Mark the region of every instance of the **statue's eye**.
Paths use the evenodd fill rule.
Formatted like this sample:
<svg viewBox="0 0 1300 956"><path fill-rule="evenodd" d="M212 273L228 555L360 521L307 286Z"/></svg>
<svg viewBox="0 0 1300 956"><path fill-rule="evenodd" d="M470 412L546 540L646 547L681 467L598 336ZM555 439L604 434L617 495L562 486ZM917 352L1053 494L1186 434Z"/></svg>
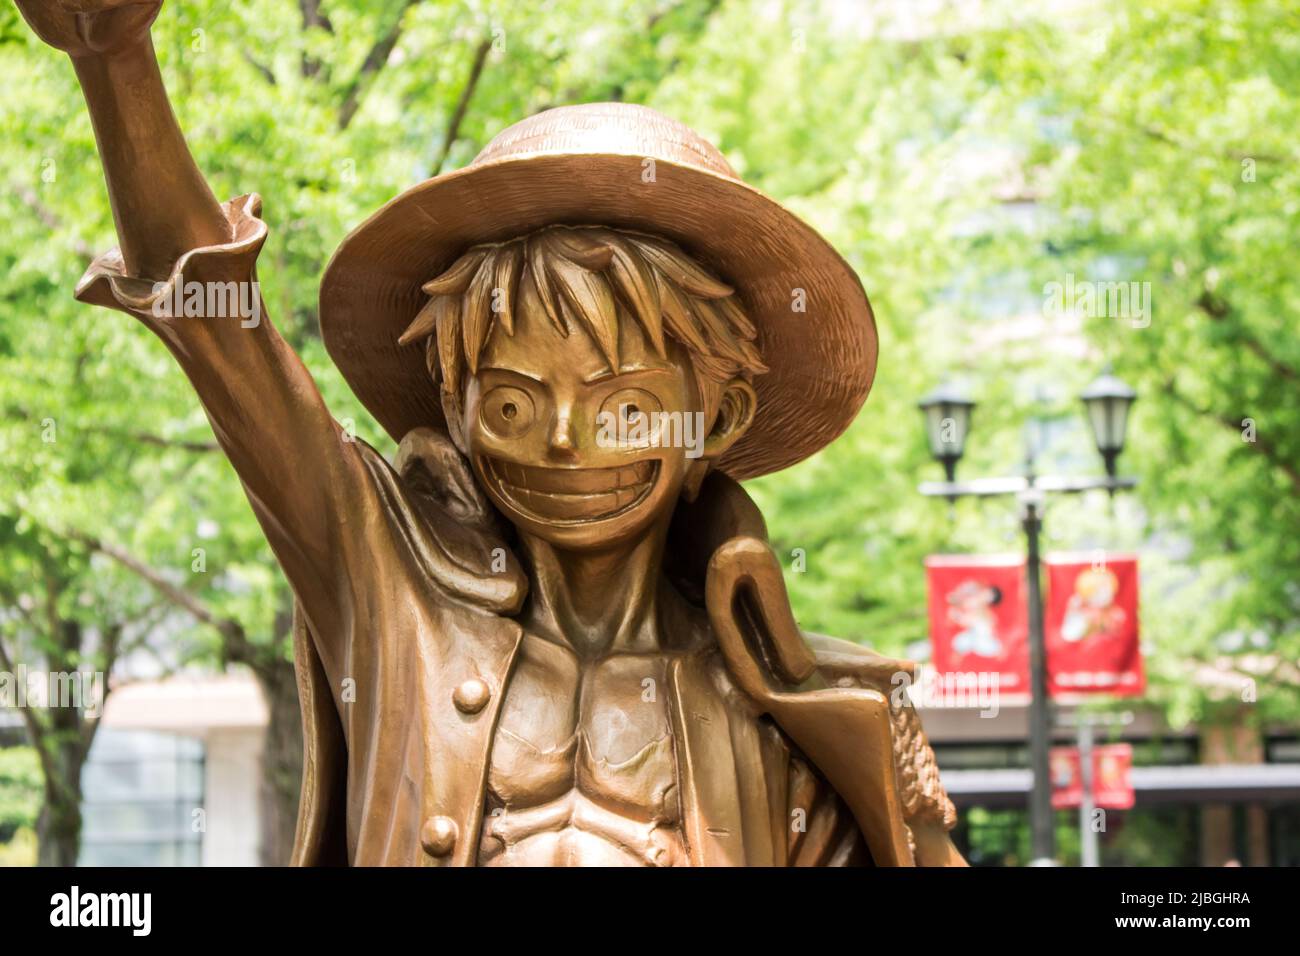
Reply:
<svg viewBox="0 0 1300 956"><path fill-rule="evenodd" d="M480 403L480 417L484 427L499 437L512 438L524 434L531 426L535 418L535 407L532 399L526 391L512 386L498 386L487 393Z"/></svg>
<svg viewBox="0 0 1300 956"><path fill-rule="evenodd" d="M627 435L626 440L638 444L650 440L657 426L658 414L662 409L662 405L656 397L647 391L637 388L625 388L614 392L605 399L601 407L602 417L607 416L620 423L624 429L635 430L633 434Z"/></svg>

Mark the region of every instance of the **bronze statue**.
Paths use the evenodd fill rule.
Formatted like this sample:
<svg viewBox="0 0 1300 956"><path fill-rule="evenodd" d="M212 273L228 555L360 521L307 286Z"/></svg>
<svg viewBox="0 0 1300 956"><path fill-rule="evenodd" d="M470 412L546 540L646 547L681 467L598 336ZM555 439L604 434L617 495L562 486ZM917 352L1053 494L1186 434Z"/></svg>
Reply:
<svg viewBox="0 0 1300 956"><path fill-rule="evenodd" d="M377 865L965 865L946 834L956 819L915 713L897 688L912 665L797 629L760 514L737 482L794 464L825 446L851 422L872 384L877 344L871 308L854 272L812 228L739 180L716 149L685 127L645 107L604 103L546 111L501 132L469 167L425 182L394 199L346 238L323 275L319 319L329 352L361 400L400 445L393 464L333 420L306 369L247 295L266 230L256 195L218 204L193 162L166 97L149 34L157 0L16 0L43 40L71 54L91 112L122 248L96 260L76 289L79 300L132 313L162 338L192 382L297 598L295 649L307 741L295 863Z"/></svg>

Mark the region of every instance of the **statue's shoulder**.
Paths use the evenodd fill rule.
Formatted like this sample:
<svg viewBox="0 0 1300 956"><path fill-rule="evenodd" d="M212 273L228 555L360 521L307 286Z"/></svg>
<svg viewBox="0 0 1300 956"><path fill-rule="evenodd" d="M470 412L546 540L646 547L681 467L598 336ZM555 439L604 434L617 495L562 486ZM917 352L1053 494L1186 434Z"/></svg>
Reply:
<svg viewBox="0 0 1300 956"><path fill-rule="evenodd" d="M802 636L812 650L818 670L830 685L846 680L871 686L889 695L896 688L909 685L915 675L916 664L909 660L883 655L865 646L846 640L803 630Z"/></svg>
<svg viewBox="0 0 1300 956"><path fill-rule="evenodd" d="M395 528L419 570L450 597L494 613L510 615L518 611L527 592L527 577L508 544L500 519L475 481L471 468L445 432L431 427L414 429L403 438L391 465L382 455L358 439L357 445L378 489L385 519Z"/></svg>

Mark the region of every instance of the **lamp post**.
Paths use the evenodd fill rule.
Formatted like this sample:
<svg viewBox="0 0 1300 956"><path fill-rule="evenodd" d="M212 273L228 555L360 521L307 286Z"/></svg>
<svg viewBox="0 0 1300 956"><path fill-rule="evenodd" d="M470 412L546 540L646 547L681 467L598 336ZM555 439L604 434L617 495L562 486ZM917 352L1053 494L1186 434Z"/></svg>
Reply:
<svg viewBox="0 0 1300 956"><path fill-rule="evenodd" d="M1077 728L1077 746L1080 758L1081 784L1082 793L1079 810L1079 821L1081 856L1081 867L1098 867L1100 859L1100 850L1097 832L1093 825L1095 783L1093 771L1094 736L1093 731L1096 726L1123 726L1132 723L1134 716L1130 710L1118 713L1094 713L1076 712L1070 722Z"/></svg>
<svg viewBox="0 0 1300 956"><path fill-rule="evenodd" d="M923 398L917 405L925 416L927 435L932 456L943 465L948 482L954 481L956 466L963 454L971 416L976 403L953 385L946 382Z"/></svg>
<svg viewBox="0 0 1300 956"><path fill-rule="evenodd" d="M1051 715L1048 693L1041 582L1040 539L1045 498L1048 493L1077 493L1100 488L1113 495L1116 490L1135 487L1137 479L1117 477L1116 461L1124 446L1129 410L1137 394L1107 369L1081 393L1097 447L1105 463L1106 477L1037 475L1035 465L1036 449L1031 446L1024 475L956 481L956 466L963 454L975 403L950 385L942 386L921 400L931 454L944 466L946 482L923 482L918 489L923 495L944 497L953 502L960 497L1015 496L1020 506L1022 527L1026 540L1026 564L1030 650L1030 680L1029 745L1033 784L1029 800L1033 865L1050 865L1055 859L1055 845L1049 763Z"/></svg>
<svg viewBox="0 0 1300 956"><path fill-rule="evenodd" d="M1129 408L1136 398L1136 392L1114 375L1108 366L1100 376L1087 386L1080 396L1086 408L1098 450L1103 458L1107 474L1111 478L1116 477L1116 459L1124 447Z"/></svg>

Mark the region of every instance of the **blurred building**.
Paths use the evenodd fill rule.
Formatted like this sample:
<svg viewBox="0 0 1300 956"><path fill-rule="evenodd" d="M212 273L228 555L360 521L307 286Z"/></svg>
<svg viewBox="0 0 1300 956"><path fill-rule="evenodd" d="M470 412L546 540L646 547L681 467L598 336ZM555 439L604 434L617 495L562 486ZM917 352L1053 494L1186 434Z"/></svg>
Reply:
<svg viewBox="0 0 1300 956"><path fill-rule="evenodd" d="M1295 728L1253 729L1244 717L1233 729L1188 727L1175 732L1150 712L1138 710L1132 722L1110 737L1098 732L1106 742L1127 742L1133 745L1135 806L1131 810L1106 812L1105 829L1100 835L1102 865L1255 866L1300 866L1300 737ZM955 840L974 865L1022 865L1029 861L1027 801L1032 778L1028 768L1026 700L1003 697L998 708L926 706L922 710L924 725L935 749L945 785L960 813ZM1064 863L1078 863L1078 810L1057 812L1058 852ZM1075 742L1073 730L1063 726L1055 732L1055 745L1069 745ZM1066 718L1074 708L1063 706L1057 711Z"/></svg>
<svg viewBox="0 0 1300 956"><path fill-rule="evenodd" d="M259 864L259 821L260 753L268 716L260 690L252 677L236 672L226 676L203 678L188 677L127 684L108 696L104 717L83 774L83 832L80 865L251 866Z"/></svg>

